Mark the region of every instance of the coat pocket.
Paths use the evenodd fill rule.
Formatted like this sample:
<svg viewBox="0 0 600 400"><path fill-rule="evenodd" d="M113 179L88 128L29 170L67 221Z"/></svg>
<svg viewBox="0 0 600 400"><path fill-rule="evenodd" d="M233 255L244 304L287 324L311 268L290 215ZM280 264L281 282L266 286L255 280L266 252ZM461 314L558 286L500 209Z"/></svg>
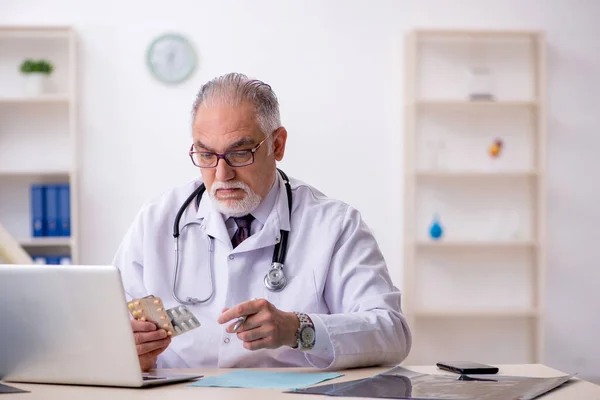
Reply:
<svg viewBox="0 0 600 400"><path fill-rule="evenodd" d="M263 290L265 298L276 307L283 311L295 311L307 313L319 311L319 305L322 301L318 293L313 269L295 276L287 276L287 283L283 290L277 292L269 290L265 285Z"/></svg>

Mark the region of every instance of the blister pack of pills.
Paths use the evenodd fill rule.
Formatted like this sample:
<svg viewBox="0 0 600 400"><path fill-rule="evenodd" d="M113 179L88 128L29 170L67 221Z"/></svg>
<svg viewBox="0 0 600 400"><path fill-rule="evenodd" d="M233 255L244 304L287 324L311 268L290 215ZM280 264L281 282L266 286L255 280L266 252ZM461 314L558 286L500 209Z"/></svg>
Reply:
<svg viewBox="0 0 600 400"><path fill-rule="evenodd" d="M168 336L177 336L200 326L200 322L187 307L181 305L165 310L162 300L158 297L151 295L146 297L138 299L134 299L127 303L128 308L131 314L136 320L153 322L160 329L166 329Z"/></svg>

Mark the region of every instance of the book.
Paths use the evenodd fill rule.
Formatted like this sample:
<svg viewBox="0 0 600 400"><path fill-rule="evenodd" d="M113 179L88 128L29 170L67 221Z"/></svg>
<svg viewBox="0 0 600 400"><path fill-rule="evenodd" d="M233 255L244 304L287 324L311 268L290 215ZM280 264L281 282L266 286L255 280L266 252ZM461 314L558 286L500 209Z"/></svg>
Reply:
<svg viewBox="0 0 600 400"><path fill-rule="evenodd" d="M61 236L67 237L71 236L70 207L70 188L69 184L62 184L58 186L58 235Z"/></svg>
<svg viewBox="0 0 600 400"><path fill-rule="evenodd" d="M42 237L47 235L47 227L46 225L47 221L45 214L46 208L46 186L38 184L33 184L30 191L31 221L32 237Z"/></svg>
<svg viewBox="0 0 600 400"><path fill-rule="evenodd" d="M59 185L53 185L46 185L45 191L46 195L45 207L46 227L46 235L52 237L59 236L59 222L58 218L59 208Z"/></svg>

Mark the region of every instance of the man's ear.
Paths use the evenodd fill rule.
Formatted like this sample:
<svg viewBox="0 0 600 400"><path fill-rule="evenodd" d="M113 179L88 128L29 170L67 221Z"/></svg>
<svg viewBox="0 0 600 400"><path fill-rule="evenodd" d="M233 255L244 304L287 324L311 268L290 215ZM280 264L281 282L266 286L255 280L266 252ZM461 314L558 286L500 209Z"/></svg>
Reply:
<svg viewBox="0 0 600 400"><path fill-rule="evenodd" d="M285 151L285 147L287 139L287 130L283 127L279 127L273 134L274 141L273 145L273 149L274 155L276 161L282 161Z"/></svg>

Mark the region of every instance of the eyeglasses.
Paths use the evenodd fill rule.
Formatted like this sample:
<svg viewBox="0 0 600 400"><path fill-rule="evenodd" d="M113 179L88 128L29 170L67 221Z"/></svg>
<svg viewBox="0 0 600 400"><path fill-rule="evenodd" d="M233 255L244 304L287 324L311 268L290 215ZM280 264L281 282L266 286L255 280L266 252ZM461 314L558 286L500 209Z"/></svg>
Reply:
<svg viewBox="0 0 600 400"><path fill-rule="evenodd" d="M194 165L201 168L214 168L217 166L220 159L224 159L227 164L232 167L241 167L250 165L254 163L254 156L256 152L267 139L268 136L251 149L228 151L220 154L206 151L194 151L194 145L192 145L189 151L189 155Z"/></svg>

